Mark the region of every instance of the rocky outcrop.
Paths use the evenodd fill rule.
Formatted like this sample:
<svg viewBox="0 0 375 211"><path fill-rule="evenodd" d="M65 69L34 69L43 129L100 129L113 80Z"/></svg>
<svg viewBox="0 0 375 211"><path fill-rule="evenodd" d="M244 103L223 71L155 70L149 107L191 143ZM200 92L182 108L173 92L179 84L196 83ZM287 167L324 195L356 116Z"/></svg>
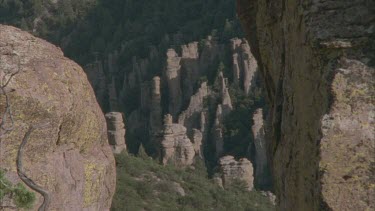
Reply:
<svg viewBox="0 0 375 211"><path fill-rule="evenodd" d="M198 80L200 75L199 62L199 55L198 42L193 42L187 45L183 45L181 46L182 52L181 67L182 67L183 89L183 95L184 101L188 101L193 94L195 85Z"/></svg>
<svg viewBox="0 0 375 211"><path fill-rule="evenodd" d="M255 147L255 182L257 186L261 188L266 186L270 184L269 177L267 155L266 145L267 143L265 137L264 123L263 114L263 109L258 109L254 112L253 117L253 124L252 128L253 140Z"/></svg>
<svg viewBox="0 0 375 211"><path fill-rule="evenodd" d="M168 114L164 118L164 126L163 130L159 136L160 144L160 161L163 165L170 164L183 167L191 165L193 163L195 155L195 151L194 147L192 143L186 134L186 128L182 125L178 124L174 124L172 116Z"/></svg>
<svg viewBox="0 0 375 211"><path fill-rule="evenodd" d="M205 110L207 105L205 105L205 99L209 96L210 92L210 90L207 84L207 82L203 82L198 90L196 94L192 95L190 98L190 102L188 108L182 112L179 116L178 123L184 125L188 130L188 134L191 135L192 133L193 128L194 128L200 125L201 116L201 112Z"/></svg>
<svg viewBox="0 0 375 211"><path fill-rule="evenodd" d="M51 201L48 210L109 210L115 187L115 164L112 152L108 144L105 119L95 98L94 93L82 69L75 63L64 57L60 49L27 33L12 27L0 25L0 75L9 74L19 71L11 80L8 87L15 91L8 93L14 124L14 128L0 139L0 168L6 171L6 177L14 184L21 182L17 174L16 161L17 151L29 126L36 126L23 149L23 168L27 176L49 193ZM0 112L3 116L6 101L4 95L0 95ZM43 198L37 193L37 200L32 210L36 210L41 205ZM2 120L8 128L11 123L8 118Z"/></svg>
<svg viewBox="0 0 375 211"><path fill-rule="evenodd" d="M192 140L194 147L196 157L197 156L201 158L203 158L203 142L202 144L203 139L203 135L201 131L197 129L193 129L193 136Z"/></svg>
<svg viewBox="0 0 375 211"><path fill-rule="evenodd" d="M211 136L214 143L215 149L215 153L217 158L223 154L224 150L224 146L223 127L223 115L222 106L220 103L217 107L214 124L211 130Z"/></svg>
<svg viewBox="0 0 375 211"><path fill-rule="evenodd" d="M180 63L181 57L178 57L178 56L174 49L169 49L167 53L167 64L166 71L165 73L168 86L169 100L169 113L175 118L177 118L177 115L181 108L182 102L181 81L181 68Z"/></svg>
<svg viewBox="0 0 375 211"><path fill-rule="evenodd" d="M219 166L220 172L219 174L221 178L223 186L226 187L230 186L234 181L238 180L244 182L247 190L252 190L253 188L253 168L251 163L248 159L244 158L243 158L238 161L235 160L233 156L225 156L219 159Z"/></svg>
<svg viewBox="0 0 375 211"><path fill-rule="evenodd" d="M375 210L375 183L374 176L375 151L374 130L375 126L374 115L374 42L374 15L375 2L362 0L303 1L279 1L238 0L238 12L248 36L252 51L257 59L266 89L270 107L269 122L270 139L269 152L271 159L279 210Z"/></svg>
<svg viewBox="0 0 375 211"><path fill-rule="evenodd" d="M123 119L122 114L118 112L110 112L105 115L106 121L107 119L108 135L108 140L110 145L111 145L113 153L118 154L125 150L126 150L125 137L125 135L126 131L124 127L125 127Z"/></svg>
<svg viewBox="0 0 375 211"><path fill-rule="evenodd" d="M223 110L223 115L225 116L230 113L233 109L231 98L229 94L228 87L228 79L226 78L224 78L223 72L219 72L216 82L218 85L219 89L219 93Z"/></svg>
<svg viewBox="0 0 375 211"><path fill-rule="evenodd" d="M157 77L154 77L152 82L151 99L150 118L150 130L151 136L162 129L162 117L161 98L161 97L160 77L156 76Z"/></svg>
<svg viewBox="0 0 375 211"><path fill-rule="evenodd" d="M221 103L217 105L217 107L214 121L213 126L211 129L211 135L212 139L215 144L215 153L217 158L221 156L223 154L224 150L224 143L223 130L225 117L233 110L233 108L232 104L227 85L228 81L228 80L224 77L222 72L220 72L215 82L215 86L218 87L219 95L219 99L221 99Z"/></svg>
<svg viewBox="0 0 375 211"><path fill-rule="evenodd" d="M248 43L245 39L242 40L234 37L231 41L231 49L233 56L233 80L234 84L242 84L241 87L245 92L248 95L250 90L254 85L255 76L258 68L257 62L250 50L250 47Z"/></svg>

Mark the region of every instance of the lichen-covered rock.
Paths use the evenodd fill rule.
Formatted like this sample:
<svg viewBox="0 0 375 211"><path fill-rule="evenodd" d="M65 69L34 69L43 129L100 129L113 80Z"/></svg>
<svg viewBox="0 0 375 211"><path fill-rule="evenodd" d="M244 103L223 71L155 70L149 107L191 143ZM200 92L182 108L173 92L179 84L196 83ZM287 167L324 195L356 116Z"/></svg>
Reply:
<svg viewBox="0 0 375 211"><path fill-rule="evenodd" d="M248 159L244 158L242 158L238 161L235 160L233 156L225 156L219 159L219 163L220 173L222 181L224 187L226 187L230 186L233 182L237 180L245 182L247 190L252 190L253 188L253 168L251 163Z"/></svg>
<svg viewBox="0 0 375 211"><path fill-rule="evenodd" d="M271 161L279 210L375 210L375 191L374 166L375 160L374 81L375 50L374 46L374 16L375 2L363 0L300 1L292 0L278 1L238 0L238 12L248 36L252 51L258 62L265 86L270 106L268 129L270 137L269 153Z"/></svg>
<svg viewBox="0 0 375 211"><path fill-rule="evenodd" d="M126 131L124 127L125 127L122 115L120 112L110 112L105 115L105 117L107 121L108 135L108 139L109 143L111 146L114 153L117 154L121 153L124 150L126 150L125 137L125 135Z"/></svg>
<svg viewBox="0 0 375 211"><path fill-rule="evenodd" d="M45 125L33 132L24 148L23 165L27 176L50 193L52 199L48 210L109 210L115 187L115 165L113 155L108 144L105 119L96 100L92 89L83 70L75 63L64 57L60 49L27 33L13 27L0 25L0 72L5 73L13 73L19 68L20 72L13 77L8 86L15 90L8 94L12 108L12 114L14 121L14 127L12 131L0 139L0 168L6 171L6 177L14 183L21 182L17 175L16 164L17 151L24 136L30 125ZM0 113L4 114L5 102L4 95L0 95ZM37 201L33 209L37 209L44 199L37 193Z"/></svg>

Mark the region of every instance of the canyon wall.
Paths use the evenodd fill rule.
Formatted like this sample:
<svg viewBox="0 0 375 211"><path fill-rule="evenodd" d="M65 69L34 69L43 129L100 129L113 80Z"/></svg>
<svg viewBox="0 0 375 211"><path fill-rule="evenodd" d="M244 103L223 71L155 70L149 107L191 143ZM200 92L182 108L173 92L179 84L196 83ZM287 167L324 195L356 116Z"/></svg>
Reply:
<svg viewBox="0 0 375 211"><path fill-rule="evenodd" d="M238 13L248 37L252 51L257 60L266 89L270 108L266 130L271 141L268 146L279 210L375 210L375 181L374 172L375 166L374 115L374 39L375 19L374 14L375 2L363 0L302 1L290 0L277 1L237 0Z"/></svg>
<svg viewBox="0 0 375 211"><path fill-rule="evenodd" d="M0 25L0 80L2 87L13 73L14 75L6 87L8 91L0 95L1 130L0 149L0 169L6 172L5 177L14 184L22 182L18 176L16 163L18 150L22 141L26 139L27 143L23 148L23 170L28 177L50 194L50 204L47 210L109 210L115 189L115 164L112 152L108 142L105 118L96 100L92 89L83 70L75 63L65 57L60 49L49 43L13 27ZM36 210L42 203L43 198L36 192L37 200L32 210ZM35 129L28 138L25 134L32 125ZM0 206L14 206L11 204L0 204ZM9 104L12 110L7 109Z"/></svg>

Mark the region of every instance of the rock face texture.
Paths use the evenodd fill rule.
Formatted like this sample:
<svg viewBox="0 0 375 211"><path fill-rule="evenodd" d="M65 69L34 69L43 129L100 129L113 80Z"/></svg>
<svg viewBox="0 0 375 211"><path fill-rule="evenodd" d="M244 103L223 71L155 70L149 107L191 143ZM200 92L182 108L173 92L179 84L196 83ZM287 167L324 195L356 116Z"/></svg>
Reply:
<svg viewBox="0 0 375 211"><path fill-rule="evenodd" d="M253 82L255 78L255 74L258 68L257 62L255 58L251 52L249 44L245 39L242 40L234 37L231 41L231 49L233 56L233 80L235 84L239 84L241 81L241 85L246 94L248 94L251 88L254 83Z"/></svg>
<svg viewBox="0 0 375 211"><path fill-rule="evenodd" d="M252 127L252 131L255 148L255 165L256 169L255 174L255 182L259 187L263 187L267 185L269 182L269 177L267 174L268 166L268 162L266 146L267 143L265 137L264 123L263 116L263 109L258 109L254 112L253 117L253 121L254 123Z"/></svg>
<svg viewBox="0 0 375 211"><path fill-rule="evenodd" d="M180 63L181 57L178 57L178 56L174 49L169 49L167 53L167 59L166 76L168 85L169 95L169 111L175 119L181 107L182 100L181 83L181 68Z"/></svg>
<svg viewBox="0 0 375 211"><path fill-rule="evenodd" d="M108 135L108 139L109 143L112 147L113 153L117 154L121 153L124 150L126 150L125 139L125 135L126 131L124 127L125 127L123 119L122 114L118 112L110 112L105 115L106 121L107 121Z"/></svg>
<svg viewBox="0 0 375 211"><path fill-rule="evenodd" d="M150 114L150 132L152 136L154 133L159 131L162 127L162 115L161 100L160 81L160 77L156 76L153 78L152 85L152 90Z"/></svg>
<svg viewBox="0 0 375 211"><path fill-rule="evenodd" d="M203 149L204 151L203 147L204 147L202 142L203 138L203 135L201 131L197 129L193 129L193 137L192 141L193 143L196 156L200 156L198 157L203 158Z"/></svg>
<svg viewBox="0 0 375 211"><path fill-rule="evenodd" d="M199 62L199 55L198 42L192 42L187 45L183 45L181 46L182 54L181 64L183 71L182 69L183 83L183 90L184 99L185 101L189 99L193 94L193 90L194 86L198 79L200 75Z"/></svg>
<svg viewBox="0 0 375 211"><path fill-rule="evenodd" d="M207 82L203 82L198 90L195 94L190 97L190 102L188 108L182 112L179 116L178 122L186 127L187 127L189 135L190 133L191 135L193 131L192 131L194 127L196 127L201 124L200 123L201 117L201 113L205 108L204 101L208 96L210 94L210 90L207 84Z"/></svg>
<svg viewBox="0 0 375 211"><path fill-rule="evenodd" d="M375 161L374 120L374 37L374 16L375 2L362 0L302 1L289 0L281 1L238 0L238 13L246 31L254 54L258 61L265 85L270 106L268 121L271 143L269 147L279 210L375 210L375 190L374 165Z"/></svg>
<svg viewBox="0 0 375 211"><path fill-rule="evenodd" d="M95 98L94 93L82 69L75 63L64 57L62 52L55 46L13 27L0 25L0 75L13 73L19 69L19 73L12 78L8 86L15 91L8 94L14 121L14 129L0 139L0 168L6 171L6 177L14 183L21 182L17 175L16 164L17 151L24 136L30 125L44 125L33 132L24 148L23 163L26 175L50 193L51 199L49 210L109 210L115 187L115 165L113 156L107 140L105 119ZM5 102L5 96L0 94L0 113L4 114ZM32 210L36 210L42 202L43 198L37 193L37 200ZM10 120L4 123L9 126Z"/></svg>
<svg viewBox="0 0 375 211"><path fill-rule="evenodd" d="M217 107L214 121L213 126L211 129L211 137L213 137L213 141L215 142L215 150L216 156L217 158L221 156L223 152L224 148L224 139L223 134L224 120L227 115L233 110L232 102L229 93L227 83L227 78L224 78L223 73L219 72L218 76L215 83L216 83L219 88L219 93L221 101L221 102Z"/></svg>
<svg viewBox="0 0 375 211"><path fill-rule="evenodd" d="M186 128L182 125L178 124L174 124L171 115L167 114L164 118L164 128L160 136L160 160L163 165L170 163L180 167L192 165L195 155L195 151L193 143L189 139L186 134Z"/></svg>
<svg viewBox="0 0 375 211"><path fill-rule="evenodd" d="M239 180L245 182L247 190L252 190L253 188L253 167L251 163L248 159L244 158L243 158L238 161L235 160L233 156L225 156L221 158L220 157L219 164L220 172L222 183L224 187L231 186L229 185L235 181L235 180Z"/></svg>

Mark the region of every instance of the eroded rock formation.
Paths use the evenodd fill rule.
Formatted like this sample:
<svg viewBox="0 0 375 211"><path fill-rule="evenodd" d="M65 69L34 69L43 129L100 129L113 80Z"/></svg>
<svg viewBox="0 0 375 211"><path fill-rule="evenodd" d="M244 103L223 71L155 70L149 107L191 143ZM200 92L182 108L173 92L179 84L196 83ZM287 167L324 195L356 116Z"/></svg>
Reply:
<svg viewBox="0 0 375 211"><path fill-rule="evenodd" d="M126 131L124 127L125 127L122 115L120 112L110 112L105 115L106 121L107 119L108 139L109 143L112 147L113 153L118 154L122 152L124 150L126 150L125 137L125 135Z"/></svg>
<svg viewBox="0 0 375 211"><path fill-rule="evenodd" d="M251 52L249 44L245 39L232 38L231 41L231 48L233 56L233 81L236 85L241 83L241 87L247 95L254 84L255 75L258 68L257 62L255 58Z"/></svg>
<svg viewBox="0 0 375 211"><path fill-rule="evenodd" d="M222 106L220 103L217 107L214 124L211 130L211 136L215 146L215 153L217 158L222 155L224 148L223 126L223 115Z"/></svg>
<svg viewBox="0 0 375 211"><path fill-rule="evenodd" d="M225 156L219 159L220 177L221 177L223 186L226 187L230 186L234 181L239 180L245 182L247 190L252 190L253 188L253 168L251 163L248 159L244 158L242 158L238 161L235 160L233 156Z"/></svg>
<svg viewBox="0 0 375 211"><path fill-rule="evenodd" d="M182 102L181 81L181 67L180 63L181 57L178 57L178 56L174 49L169 49L167 53L167 62L166 73L165 73L167 81L169 94L169 111L171 115L175 118L177 118L177 115L181 108Z"/></svg>
<svg viewBox="0 0 375 211"><path fill-rule="evenodd" d="M263 109L258 109L254 112L253 117L253 124L252 129L253 139L255 147L255 183L260 187L264 187L268 185L270 183L269 178L267 154L266 145L265 133L264 124L263 113Z"/></svg>
<svg viewBox="0 0 375 211"><path fill-rule="evenodd" d="M203 139L203 135L201 131L197 129L193 129L193 136L192 141L194 146L195 154L195 155L201 157L199 158L203 158L203 142L202 144Z"/></svg>
<svg viewBox="0 0 375 211"><path fill-rule="evenodd" d="M151 98L150 118L150 131L151 135L155 134L157 132L162 129L162 117L161 98L161 97L160 77L156 76L153 79L152 83Z"/></svg>
<svg viewBox="0 0 375 211"><path fill-rule="evenodd" d="M216 156L217 158L223 154L224 150L224 143L223 130L225 117L233 110L233 108L227 85L227 79L225 78L224 77L222 72L220 72L215 82L215 83L219 90L219 99L221 99L221 102L217 107L214 121L213 126L211 129L211 135L212 139L215 144L215 150Z"/></svg>
<svg viewBox="0 0 375 211"><path fill-rule="evenodd" d="M182 112L179 116L178 123L183 125L188 128L188 133L191 134L193 129L200 125L201 116L201 112L205 110L206 109L205 100L208 96L210 94L210 90L207 84L207 82L203 82L198 90L195 94L190 97L190 102L188 108Z"/></svg>
<svg viewBox="0 0 375 211"><path fill-rule="evenodd" d="M184 101L188 101L191 96L193 95L194 87L200 75L199 62L199 55L198 42L193 42L186 45L181 45L182 53L181 65L182 67L183 90L183 97Z"/></svg>
<svg viewBox="0 0 375 211"><path fill-rule="evenodd" d="M174 165L183 167L191 165L193 163L195 155L195 151L194 147L192 143L186 134L186 128L182 125L173 123L173 118L170 114L166 114L164 118L164 127L160 135L160 160L163 165L165 165L169 163Z"/></svg>
<svg viewBox="0 0 375 211"><path fill-rule="evenodd" d="M269 149L279 210L375 210L375 184L374 175L375 151L374 130L375 126L374 115L374 45L374 16L375 2L362 0L302 1L289 0L282 1L238 0L238 12L248 36L252 51L257 59L266 89L270 105L269 122L271 143Z"/></svg>
<svg viewBox="0 0 375 211"><path fill-rule="evenodd" d="M109 210L115 187L115 165L114 158L108 143L105 119L95 98L94 93L83 70L75 63L65 57L59 48L18 29L0 24L0 73L7 74L20 70L12 79L8 86L15 91L8 94L12 108L14 127L12 131L0 139L0 168L6 171L6 177L15 184L21 181L17 175L16 164L16 157L18 148L29 126L43 125L32 132L23 153L23 168L28 176L37 184L50 193L51 199L49 210ZM0 113L4 114L5 102L5 96L0 94ZM35 206L31 209L36 210L42 202L42 197L36 193L37 199ZM10 122L6 120L4 120L9 127Z"/></svg>

